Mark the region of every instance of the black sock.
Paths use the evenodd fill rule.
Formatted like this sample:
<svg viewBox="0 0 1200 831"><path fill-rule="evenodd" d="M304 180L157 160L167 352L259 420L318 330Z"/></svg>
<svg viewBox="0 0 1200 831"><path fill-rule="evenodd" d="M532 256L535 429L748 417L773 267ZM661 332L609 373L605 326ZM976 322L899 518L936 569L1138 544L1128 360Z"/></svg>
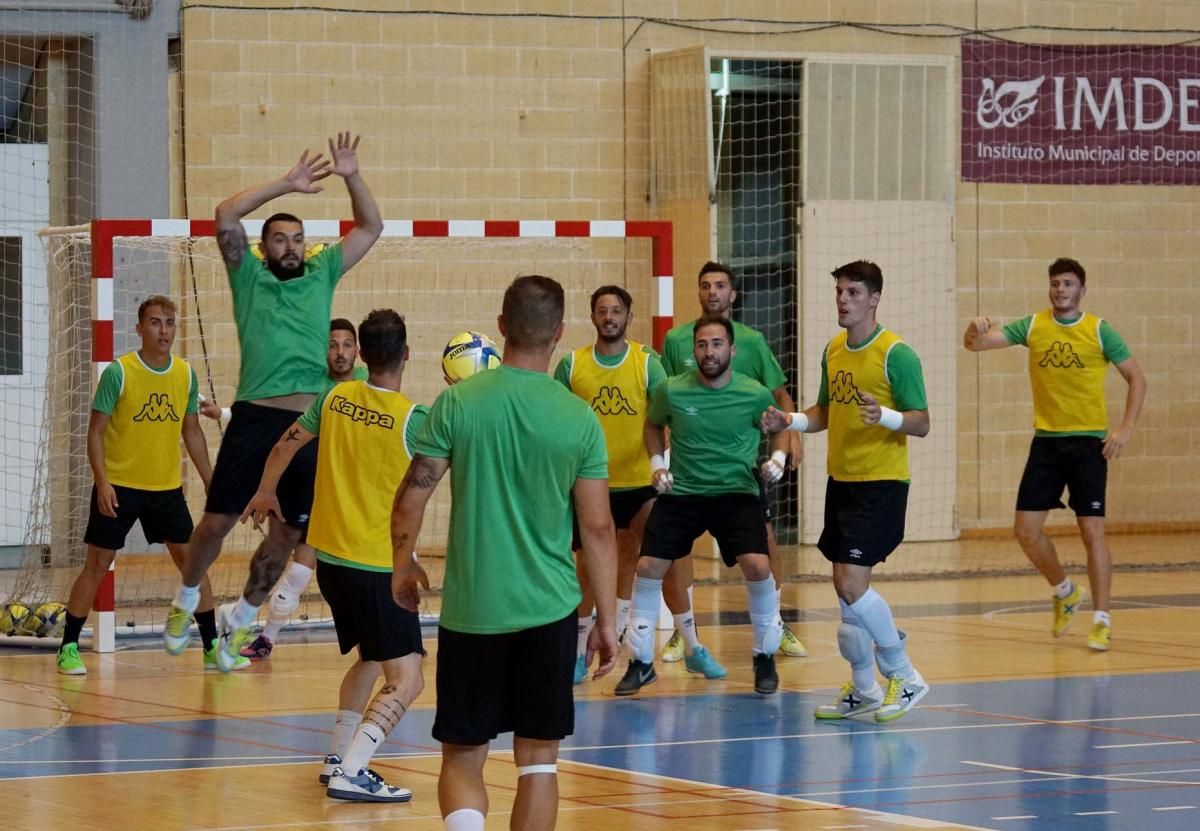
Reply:
<svg viewBox="0 0 1200 831"><path fill-rule="evenodd" d="M73 643L77 644L79 639L82 628L88 617L75 617L68 610L66 613L66 622L61 646Z"/></svg>
<svg viewBox="0 0 1200 831"><path fill-rule="evenodd" d="M211 609L203 612L195 612L194 617L198 627L202 642L202 648L206 651L211 649L218 636L215 620L215 609Z"/></svg>

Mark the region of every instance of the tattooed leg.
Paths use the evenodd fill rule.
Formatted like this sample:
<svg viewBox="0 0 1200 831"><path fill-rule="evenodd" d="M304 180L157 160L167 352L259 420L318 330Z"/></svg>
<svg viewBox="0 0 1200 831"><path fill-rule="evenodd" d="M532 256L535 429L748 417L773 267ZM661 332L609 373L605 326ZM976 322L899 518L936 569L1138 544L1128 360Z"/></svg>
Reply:
<svg viewBox="0 0 1200 831"><path fill-rule="evenodd" d="M381 662L385 676L385 683L367 706L362 721L343 759L343 768L351 775L369 766L370 759L392 730L396 727L406 711L422 690L424 685L421 667L421 654L412 653L403 657Z"/></svg>
<svg viewBox="0 0 1200 831"><path fill-rule="evenodd" d="M249 576L244 589L243 596L248 603L256 607L262 604L281 575L295 546L300 538L300 531L272 518L269 524L268 534L256 550L250 562Z"/></svg>

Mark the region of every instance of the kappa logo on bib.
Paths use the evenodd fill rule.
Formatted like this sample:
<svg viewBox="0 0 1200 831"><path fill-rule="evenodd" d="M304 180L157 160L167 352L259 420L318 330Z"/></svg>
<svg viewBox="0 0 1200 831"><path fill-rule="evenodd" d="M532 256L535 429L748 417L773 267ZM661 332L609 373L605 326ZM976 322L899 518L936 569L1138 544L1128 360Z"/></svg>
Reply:
<svg viewBox="0 0 1200 831"><path fill-rule="evenodd" d="M170 421L176 422L180 420L166 393L151 393L139 411L133 418L134 422L149 421L161 422Z"/></svg>

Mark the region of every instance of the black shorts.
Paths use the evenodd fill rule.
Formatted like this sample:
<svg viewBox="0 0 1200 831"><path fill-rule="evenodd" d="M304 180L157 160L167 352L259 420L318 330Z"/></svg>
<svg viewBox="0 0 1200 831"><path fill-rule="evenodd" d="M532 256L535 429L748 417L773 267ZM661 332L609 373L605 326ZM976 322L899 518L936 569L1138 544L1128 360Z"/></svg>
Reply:
<svg viewBox="0 0 1200 831"><path fill-rule="evenodd" d="M829 478L825 497L824 526L817 545L827 560L836 563L845 563L870 567L883 562L903 541L909 484L903 481L885 480L858 482L839 481Z"/></svg>
<svg viewBox="0 0 1200 831"><path fill-rule="evenodd" d="M759 476L759 500L763 517L764 523L770 523L772 519L771 501L766 489L766 485Z"/></svg>
<svg viewBox="0 0 1200 831"><path fill-rule="evenodd" d="M624 490L610 490L610 509L616 529L629 529L632 520L646 503L658 496L652 485ZM582 543L579 533L577 515L573 521L572 544L572 551L579 551L582 547Z"/></svg>
<svg viewBox="0 0 1200 831"><path fill-rule="evenodd" d="M640 554L668 560L680 559L690 554L694 541L706 530L717 540L724 563L733 567L738 556L750 553L767 554L767 536L760 499L755 494L729 493L714 495L663 495L658 497L647 522Z"/></svg>
<svg viewBox="0 0 1200 831"><path fill-rule="evenodd" d="M205 512L220 514L241 514L258 488L267 459L274 445L296 421L300 412L240 401L233 404L231 418L220 445L205 507ZM307 526L312 504L317 460L317 441L312 441L296 454L281 478L276 491L285 521L290 525L304 530Z"/></svg>
<svg viewBox="0 0 1200 831"><path fill-rule="evenodd" d="M432 733L435 741L472 746L484 745L501 733L512 732L518 737L539 740L560 740L574 733L573 673L576 660L577 618L574 609L562 620L520 631L498 634L468 634L439 627L436 681L436 713Z"/></svg>
<svg viewBox="0 0 1200 831"><path fill-rule="evenodd" d="M1068 504L1077 516L1105 517L1105 502L1107 475L1107 461L1103 455L1103 439L1091 436L1071 436L1057 437L1035 436L1031 443L1028 459L1019 487L1016 505L1017 511L1044 511L1065 507L1061 500L1064 487L1069 491Z"/></svg>
<svg viewBox="0 0 1200 831"><path fill-rule="evenodd" d="M183 544L188 542L193 529L192 519L181 488L162 491L143 490L114 485L118 504L116 517L109 517L99 513L96 488L94 484L91 493L89 518L84 537L85 543L109 550L120 550L124 545L129 531L135 521L140 521L144 535L149 543L165 542Z"/></svg>
<svg viewBox="0 0 1200 831"><path fill-rule="evenodd" d="M357 646L363 661L383 661L403 657L412 653L424 654L419 616L395 604L391 591L392 572L376 572L318 560L316 573L319 589L330 607L341 653L345 655Z"/></svg>

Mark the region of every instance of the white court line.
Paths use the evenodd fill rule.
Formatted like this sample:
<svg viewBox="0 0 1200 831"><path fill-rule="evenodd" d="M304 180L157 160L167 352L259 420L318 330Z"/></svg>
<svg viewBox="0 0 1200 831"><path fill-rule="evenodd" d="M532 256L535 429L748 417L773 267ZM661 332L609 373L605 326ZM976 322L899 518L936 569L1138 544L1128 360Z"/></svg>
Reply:
<svg viewBox="0 0 1200 831"><path fill-rule="evenodd" d="M1190 786L1200 786L1200 782L1138 778L1146 776L1164 776L1193 773L1200 773L1200 768L1140 771L1137 777L1113 774L1081 774L1031 769L976 761L960 760L961 764L971 765L993 769L1066 779L1161 785Z"/></svg>
<svg viewBox="0 0 1200 831"><path fill-rule="evenodd" d="M1100 723L1145 720L1156 720L1178 718L1191 718L1200 717L1200 713L1175 713L1166 714L1131 716L1066 720L1044 722L1048 724L1077 724Z"/></svg>
<svg viewBox="0 0 1200 831"><path fill-rule="evenodd" d="M1194 810L1197 806L1187 805L1183 805L1181 806L1168 806L1151 808L1151 810L1160 812L1186 810Z"/></svg>
<svg viewBox="0 0 1200 831"><path fill-rule="evenodd" d="M1006 816L990 817L994 821L1024 820L1035 819L1039 818L1035 815L1016 815L1012 816Z"/></svg>
<svg viewBox="0 0 1200 831"><path fill-rule="evenodd" d="M1106 810L1104 811L1078 812L1073 813L1076 816L1089 816L1112 815L1118 814L1120 812L1113 810Z"/></svg>
<svg viewBox="0 0 1200 831"><path fill-rule="evenodd" d="M1199 743L1193 740L1179 740L1177 741L1145 742L1141 743L1116 744L1106 745L1094 745L1093 749L1114 749L1161 746L1188 744Z"/></svg>

